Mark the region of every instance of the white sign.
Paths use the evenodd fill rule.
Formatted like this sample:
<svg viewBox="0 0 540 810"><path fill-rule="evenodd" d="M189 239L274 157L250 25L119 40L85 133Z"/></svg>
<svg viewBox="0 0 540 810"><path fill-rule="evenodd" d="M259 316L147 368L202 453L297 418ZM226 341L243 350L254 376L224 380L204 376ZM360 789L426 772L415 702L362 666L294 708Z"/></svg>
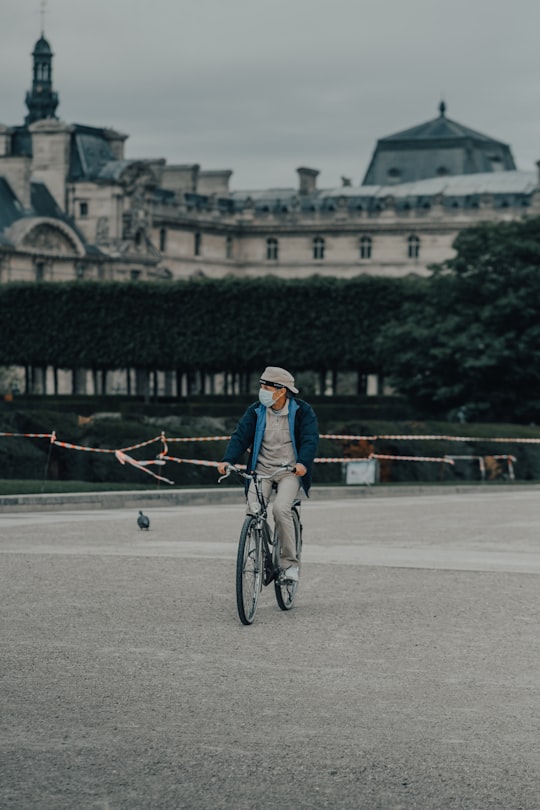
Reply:
<svg viewBox="0 0 540 810"><path fill-rule="evenodd" d="M379 465L377 459L367 459L348 463L345 465L346 469L346 485L371 485L378 482L379 474Z"/></svg>

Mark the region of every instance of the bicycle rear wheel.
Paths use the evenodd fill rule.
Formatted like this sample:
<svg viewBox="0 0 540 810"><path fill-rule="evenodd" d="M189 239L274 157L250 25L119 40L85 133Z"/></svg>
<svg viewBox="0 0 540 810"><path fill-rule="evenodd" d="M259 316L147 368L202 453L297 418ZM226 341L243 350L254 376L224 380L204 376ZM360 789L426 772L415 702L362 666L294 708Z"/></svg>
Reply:
<svg viewBox="0 0 540 810"><path fill-rule="evenodd" d="M243 624L248 625L253 622L257 608L258 601L262 586L263 569L262 560L262 545L260 535L256 528L256 520L249 515L245 520L240 534L237 557L236 576L236 596L239 618Z"/></svg>
<svg viewBox="0 0 540 810"><path fill-rule="evenodd" d="M299 583L295 581L283 581L278 577L274 583L277 603L281 610L289 610L293 607ZM296 552L298 561L300 562L302 546L302 528L298 511L293 506L292 513L295 534ZM275 545L275 552L276 557L275 562L276 568L279 562L279 556L280 552L279 545L279 538Z"/></svg>

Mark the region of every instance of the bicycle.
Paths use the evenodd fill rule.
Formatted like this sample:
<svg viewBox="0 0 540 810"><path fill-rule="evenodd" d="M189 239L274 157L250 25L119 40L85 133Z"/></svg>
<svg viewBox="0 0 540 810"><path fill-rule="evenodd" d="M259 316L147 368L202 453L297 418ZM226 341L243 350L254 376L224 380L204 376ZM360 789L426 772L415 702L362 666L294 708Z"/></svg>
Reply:
<svg viewBox="0 0 540 810"><path fill-rule="evenodd" d="M263 496L261 485L262 480L274 478L277 473L285 470L294 471L296 467L285 465L270 475L249 474L232 465L228 465L226 473L218 479L218 484L233 472L253 483L257 500L251 507L252 513L246 515L240 534L237 556L236 573L236 599L239 618L243 624L248 625L253 623L263 585L268 587L273 581L277 603L281 610L288 611L293 607L299 582L285 579L279 567L280 545L277 530L272 533L268 521L268 507ZM302 545L302 526L300 518L300 500L296 498L292 505L292 516L294 527L297 559L300 560Z"/></svg>

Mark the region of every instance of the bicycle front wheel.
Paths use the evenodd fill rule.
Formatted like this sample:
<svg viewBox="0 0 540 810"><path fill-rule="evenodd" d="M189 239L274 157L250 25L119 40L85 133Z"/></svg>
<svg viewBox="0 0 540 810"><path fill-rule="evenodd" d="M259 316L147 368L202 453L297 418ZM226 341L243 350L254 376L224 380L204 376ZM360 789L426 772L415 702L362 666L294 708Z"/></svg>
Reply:
<svg viewBox="0 0 540 810"><path fill-rule="evenodd" d="M249 515L245 520L241 531L238 548L236 574L236 595L239 618L243 624L248 625L253 622L257 608L258 601L262 586L263 569L262 560L262 545L260 535L256 527L256 520Z"/></svg>
<svg viewBox="0 0 540 810"><path fill-rule="evenodd" d="M298 582L294 581L283 581L278 578L274 581L276 600L281 610L289 610L293 607L298 587ZM292 513L295 537L297 559L300 563L302 545L302 528L299 515L297 509L293 506ZM276 565L279 558L279 538L275 545Z"/></svg>

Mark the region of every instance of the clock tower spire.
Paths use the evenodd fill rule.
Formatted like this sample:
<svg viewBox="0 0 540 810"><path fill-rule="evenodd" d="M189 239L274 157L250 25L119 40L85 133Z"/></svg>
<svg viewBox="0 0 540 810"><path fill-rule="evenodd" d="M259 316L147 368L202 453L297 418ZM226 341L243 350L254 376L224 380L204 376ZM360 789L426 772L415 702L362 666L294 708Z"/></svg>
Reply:
<svg viewBox="0 0 540 810"><path fill-rule="evenodd" d="M33 75L32 88L26 95L26 105L28 109L28 113L25 119L25 124L28 125L41 119L56 118L55 112L59 101L57 93L53 91L52 80L52 62L53 54L49 44L44 35L44 16L45 10L44 3L42 3L41 14L42 31L40 37L36 43L32 54L33 60Z"/></svg>

